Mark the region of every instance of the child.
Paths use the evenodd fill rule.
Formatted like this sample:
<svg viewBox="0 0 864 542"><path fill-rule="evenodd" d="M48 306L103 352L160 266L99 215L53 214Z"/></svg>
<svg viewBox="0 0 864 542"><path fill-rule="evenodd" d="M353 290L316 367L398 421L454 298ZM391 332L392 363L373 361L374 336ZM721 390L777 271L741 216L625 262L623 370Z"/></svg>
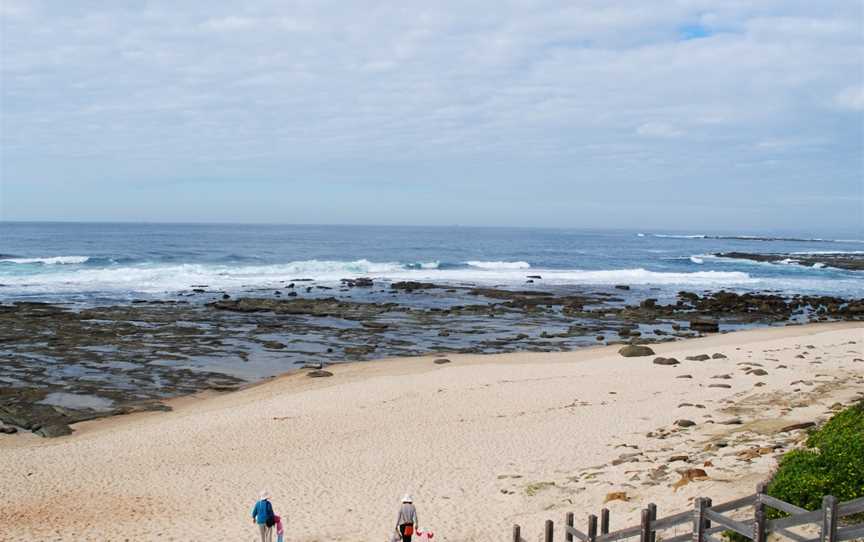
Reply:
<svg viewBox="0 0 864 542"><path fill-rule="evenodd" d="M277 542L283 542L283 537L284 531L281 516L275 515L274 520L275 518L275 525L277 537Z"/></svg>

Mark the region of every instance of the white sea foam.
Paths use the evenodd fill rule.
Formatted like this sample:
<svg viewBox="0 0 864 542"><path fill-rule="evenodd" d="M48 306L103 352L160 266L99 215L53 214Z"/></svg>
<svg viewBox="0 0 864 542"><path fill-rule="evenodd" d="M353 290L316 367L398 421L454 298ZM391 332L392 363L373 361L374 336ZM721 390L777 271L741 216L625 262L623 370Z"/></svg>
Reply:
<svg viewBox="0 0 864 542"><path fill-rule="evenodd" d="M704 264L704 258L699 256L692 256L689 258L692 263L699 264Z"/></svg>
<svg viewBox="0 0 864 542"><path fill-rule="evenodd" d="M338 283L339 279L366 276L378 280L414 280L456 284L465 283L522 286L526 279L526 269L530 268L526 262L470 262L487 265L441 269L431 261L426 265L408 265L397 262L376 262L363 259L352 261L326 261L316 260L296 261L278 265L240 266L203 264L114 266L101 268L79 267L57 268L52 273L3 274L0 297L12 295L79 294L99 292L132 296L139 294L169 295L189 289L194 285L207 285L210 289L237 292L253 288L279 288L292 279L307 278L323 283ZM660 272L640 268L596 270L531 268L531 272L542 276L542 283L550 285L612 285L617 284L669 286L691 288L717 288L774 289L790 291L818 291L823 290L862 291L862 285L844 279L809 277L760 278L738 271Z"/></svg>
<svg viewBox="0 0 864 542"><path fill-rule="evenodd" d="M34 264L53 265L76 264L82 264L87 262L90 258L86 256L53 256L55 257L33 258L10 258L0 259L0 262L4 262L20 264Z"/></svg>
<svg viewBox="0 0 864 542"><path fill-rule="evenodd" d="M513 262L503 261L466 261L465 264L475 268L491 270L507 270L528 269L532 267L528 262L520 261Z"/></svg>

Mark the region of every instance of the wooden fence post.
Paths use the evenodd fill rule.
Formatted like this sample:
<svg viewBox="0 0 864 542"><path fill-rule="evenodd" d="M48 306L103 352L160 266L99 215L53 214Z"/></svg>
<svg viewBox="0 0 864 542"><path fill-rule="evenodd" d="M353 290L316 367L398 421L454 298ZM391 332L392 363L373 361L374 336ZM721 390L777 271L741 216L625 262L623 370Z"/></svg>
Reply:
<svg viewBox="0 0 864 542"><path fill-rule="evenodd" d="M705 507L706 509L710 509L712 507L713 503L712 499L710 498L704 498L705 502ZM710 519L706 518L704 524L704 529L706 530L711 528L712 524Z"/></svg>
<svg viewBox="0 0 864 542"><path fill-rule="evenodd" d="M554 524L552 520L546 520L545 525L544 542L553 542Z"/></svg>
<svg viewBox="0 0 864 542"><path fill-rule="evenodd" d="M650 542L650 511L647 507L641 511L640 526L640 542Z"/></svg>
<svg viewBox="0 0 864 542"><path fill-rule="evenodd" d="M767 537L766 528L766 520L765 505L760 497L766 493L766 485L764 482L757 485L754 503L754 513L753 534L752 538L754 542L766 542Z"/></svg>
<svg viewBox="0 0 864 542"><path fill-rule="evenodd" d="M657 518L657 507L655 503L650 503L646 506L649 513L649 522L655 522ZM648 542L656 542L656 532L653 528L649 523L649 535Z"/></svg>
<svg viewBox="0 0 864 542"><path fill-rule="evenodd" d="M698 496L695 501L695 506L693 520L693 525L692 542L704 542L705 508L705 500Z"/></svg>
<svg viewBox="0 0 864 542"><path fill-rule="evenodd" d="M574 527L574 513L568 512L565 518L565 522L566 528ZM567 530L565 528L565 542L573 542L574 538L572 534Z"/></svg>
<svg viewBox="0 0 864 542"><path fill-rule="evenodd" d="M601 509L600 530L601 535L605 535L609 533L610 521L610 511L606 508Z"/></svg>
<svg viewBox="0 0 864 542"><path fill-rule="evenodd" d="M597 536L597 516L593 515L589 515L588 522L588 532L587 534L588 538L588 542L596 542Z"/></svg>
<svg viewBox="0 0 864 542"><path fill-rule="evenodd" d="M519 525L515 524L513 527L513 535L512 542L521 542L521 529Z"/></svg>
<svg viewBox="0 0 864 542"><path fill-rule="evenodd" d="M820 539L821 542L836 542L837 536L837 511L838 503L837 498L831 495L823 496L822 508L823 514Z"/></svg>

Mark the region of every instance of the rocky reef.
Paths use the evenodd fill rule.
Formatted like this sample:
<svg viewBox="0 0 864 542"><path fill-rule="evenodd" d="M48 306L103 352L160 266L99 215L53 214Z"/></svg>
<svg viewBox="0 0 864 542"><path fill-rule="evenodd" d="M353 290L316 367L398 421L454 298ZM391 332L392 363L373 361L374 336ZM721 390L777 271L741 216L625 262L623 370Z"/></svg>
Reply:
<svg viewBox="0 0 864 542"><path fill-rule="evenodd" d="M723 252L714 254L719 257L748 260L760 262L790 264L811 267L829 267L848 270L859 271L864 270L864 253L836 253L826 252L817 254L785 253L759 253L737 252Z"/></svg>
<svg viewBox="0 0 864 542"><path fill-rule="evenodd" d="M646 344L757 325L775 325L815 321L864 319L864 300L817 296L781 296L769 293L683 292L665 304L651 297L625 300L626 285L588 291L577 288L521 291L412 282L394 283L387 288L357 280L343 283L340 289L307 286L300 295L284 296L279 292L237 298L200 288L191 301L137 301L121 306L83 307L24 302L0 305L0 420L11 428L32 431L49 438L70 433L70 424L93 418L167 407L160 400L204 390L229 391L250 382L306 367L326 377L325 365L342 361L451 352L493 353L519 351L559 351L599 344ZM355 288L370 292L361 302L350 297Z"/></svg>

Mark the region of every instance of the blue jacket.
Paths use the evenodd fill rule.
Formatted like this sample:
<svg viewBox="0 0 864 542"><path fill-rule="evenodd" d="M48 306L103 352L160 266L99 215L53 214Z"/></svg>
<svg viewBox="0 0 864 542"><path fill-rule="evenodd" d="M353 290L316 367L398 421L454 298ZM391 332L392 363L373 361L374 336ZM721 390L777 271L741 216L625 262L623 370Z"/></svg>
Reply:
<svg viewBox="0 0 864 542"><path fill-rule="evenodd" d="M258 524L266 524L268 518L273 517L273 511L271 503L267 499L263 499L256 502L252 509L252 517L256 522Z"/></svg>

